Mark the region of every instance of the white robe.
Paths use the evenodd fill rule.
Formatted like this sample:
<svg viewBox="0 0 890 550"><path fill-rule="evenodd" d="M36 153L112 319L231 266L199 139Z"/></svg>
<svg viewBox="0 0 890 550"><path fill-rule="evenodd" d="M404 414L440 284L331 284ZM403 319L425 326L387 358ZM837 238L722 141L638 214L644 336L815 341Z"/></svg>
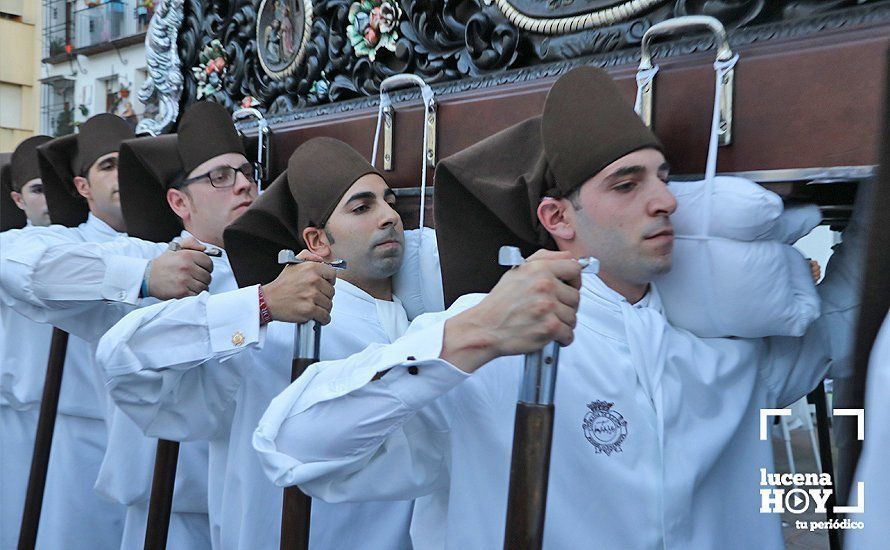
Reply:
<svg viewBox="0 0 890 550"><path fill-rule="evenodd" d="M37 540L37 548L70 548L74 549L115 548L120 545L124 508L98 495L93 489L107 441L105 418L106 401L102 380L93 364L91 344L72 334L68 341L64 371ZM38 241L58 244L108 241L122 235L91 214L85 223L73 228L56 225L32 229L4 251L0 271L2 286L0 297L4 304L37 321L48 320L31 314L40 309L17 301L14 296L32 293L33 287L18 277L33 270L33 262L40 250L31 244ZM28 372L18 371L11 385L12 395L18 392L21 399L36 398L46 372L45 358L42 367ZM27 479L28 473L26 469L19 474Z"/></svg>
<svg viewBox="0 0 890 550"><path fill-rule="evenodd" d="M139 300L139 290L148 261L166 251L167 245L123 236L103 243L64 243L37 236L18 245L27 249L28 259L9 274L4 274L4 287L15 286L15 305L27 314L56 325L90 341L90 363L94 373L102 384L105 378L95 364L94 349L100 336L126 313L142 303L156 300ZM104 404L108 436L104 454L90 483L99 495L127 507L120 547L124 549L143 547L148 502L157 440L148 437L108 399ZM207 513L207 444L202 441L181 445L168 540L170 547L209 548L209 525ZM215 286L224 290L235 288L227 259L214 257Z"/></svg>
<svg viewBox="0 0 890 550"><path fill-rule="evenodd" d="M863 450L855 476L849 504L854 506L860 503L864 504L864 513L849 514L849 519L862 523L862 529L849 529L845 535L845 547L849 550L867 550L886 547L890 536L890 473L887 467L887 458L890 451L890 404L887 399L890 394L890 314L888 314L876 338L871 352L866 390ZM862 497L858 494L858 481L864 484Z"/></svg>
<svg viewBox="0 0 890 550"><path fill-rule="evenodd" d="M12 548L16 546L20 527L33 449L44 377L47 363L52 327L26 318L0 302L0 548ZM0 232L0 257L12 246L16 238L32 230L30 226L22 229Z"/></svg>
<svg viewBox="0 0 890 550"><path fill-rule="evenodd" d="M780 517L760 513L759 467L773 468L771 442L759 440L759 409L789 405L814 387L827 369L822 324L814 324L805 338L702 339L666 324L656 290L633 306L593 275L584 275L575 341L560 353L544 547L549 549L588 548L782 548ZM332 501L420 497L450 484L446 548L502 548L515 406L522 372L522 357L501 357L470 376L439 358L445 320L478 303L484 295L463 296L447 312L421 316L394 346L374 346L345 360L317 364L271 403L255 434L254 443L269 477L283 485L297 483L312 496ZM390 368L378 381L372 378Z"/></svg>
<svg viewBox="0 0 890 550"><path fill-rule="evenodd" d="M210 509L212 540L215 549L275 548L279 545L282 491L266 478L251 445L251 435L266 405L289 384L293 352L294 324L274 322L260 328L257 286L219 295L207 294L160 304L131 313L106 334L99 346L98 359L107 372L109 392L118 405L151 435L180 440L210 439ZM413 505L412 501L361 503L333 505L314 500L309 546L316 550L361 548L397 550L410 547L408 532ZM363 349L369 342L390 343L409 325L400 301L379 301L343 280L337 280L331 323L322 329L321 359L341 357Z"/></svg>

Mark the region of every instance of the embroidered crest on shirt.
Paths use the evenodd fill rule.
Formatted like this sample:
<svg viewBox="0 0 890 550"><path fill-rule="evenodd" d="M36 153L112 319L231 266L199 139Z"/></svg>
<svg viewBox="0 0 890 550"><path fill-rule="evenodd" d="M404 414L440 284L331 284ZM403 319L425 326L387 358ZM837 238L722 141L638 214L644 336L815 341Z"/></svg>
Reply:
<svg viewBox="0 0 890 550"><path fill-rule="evenodd" d="M587 404L588 410L583 420L582 427L585 437L595 448L597 453L604 453L608 456L615 452L622 452L621 446L627 435L627 422L620 413L611 409L614 403L598 400Z"/></svg>

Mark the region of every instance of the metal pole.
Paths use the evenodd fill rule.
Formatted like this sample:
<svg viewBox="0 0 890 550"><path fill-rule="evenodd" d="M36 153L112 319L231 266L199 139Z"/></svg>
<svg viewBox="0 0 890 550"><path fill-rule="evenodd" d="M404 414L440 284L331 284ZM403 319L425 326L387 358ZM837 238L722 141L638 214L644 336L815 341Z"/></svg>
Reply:
<svg viewBox="0 0 890 550"><path fill-rule="evenodd" d="M53 328L50 350L36 434L31 466L18 542L18 550L31 550L35 548L44 493L61 387L68 339L68 333L57 328Z"/></svg>
<svg viewBox="0 0 890 550"><path fill-rule="evenodd" d="M559 351L559 345L555 342L550 342L542 349L526 355L522 383L516 409L504 544L505 550L538 550L542 549L554 418L554 401ZM519 248L504 246L499 249L499 265L516 267L524 262ZM599 269L599 263L594 257L578 259L585 272L596 273Z"/></svg>

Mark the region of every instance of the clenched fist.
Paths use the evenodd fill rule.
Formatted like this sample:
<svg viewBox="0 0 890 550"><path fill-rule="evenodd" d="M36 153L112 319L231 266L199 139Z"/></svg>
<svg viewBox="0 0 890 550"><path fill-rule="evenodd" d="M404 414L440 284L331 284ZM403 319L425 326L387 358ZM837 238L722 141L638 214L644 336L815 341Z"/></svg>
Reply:
<svg viewBox="0 0 890 550"><path fill-rule="evenodd" d="M321 258L303 250L296 258L307 261L303 263L287 265L274 281L262 287L266 303L273 320L298 323L314 320L324 325L329 323L336 276L335 269L329 265L321 262Z"/></svg>
<svg viewBox="0 0 890 550"><path fill-rule="evenodd" d="M524 264L507 272L489 294L480 303L446 322L441 357L465 371L472 372L495 357L523 354L539 350L552 340L566 346L572 342L577 310L580 300L580 275L583 267L566 252L542 251L530 256Z"/></svg>
<svg viewBox="0 0 890 550"><path fill-rule="evenodd" d="M148 289L151 296L163 300L187 297L199 294L207 289L210 283L213 266L212 260L204 253L205 247L193 238L187 238L180 241L181 250L169 250L151 261L148 282Z"/></svg>

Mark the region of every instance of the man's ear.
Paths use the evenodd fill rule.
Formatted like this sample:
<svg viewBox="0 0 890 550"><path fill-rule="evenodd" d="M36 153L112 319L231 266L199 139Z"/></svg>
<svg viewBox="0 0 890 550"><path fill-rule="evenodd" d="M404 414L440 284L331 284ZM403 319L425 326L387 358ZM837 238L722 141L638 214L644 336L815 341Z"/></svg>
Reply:
<svg viewBox="0 0 890 550"><path fill-rule="evenodd" d="M88 200L92 199L91 198L91 190L90 185L88 181L85 177L79 176L75 176L73 182L76 189L81 196Z"/></svg>
<svg viewBox="0 0 890 550"><path fill-rule="evenodd" d="M10 194L11 198L18 208L24 211L25 207L22 194L15 191L11 191Z"/></svg>
<svg viewBox="0 0 890 550"><path fill-rule="evenodd" d="M548 197L544 197L539 204L537 210L537 217L544 228L557 240L570 241L574 239L575 235L575 231L566 215L568 206L566 200L560 200Z"/></svg>
<svg viewBox="0 0 890 550"><path fill-rule="evenodd" d="M303 239L309 251L325 259L329 258L332 254L330 243L326 233L323 229L314 227L306 227L303 232Z"/></svg>
<svg viewBox="0 0 890 550"><path fill-rule="evenodd" d="M166 198L169 206L180 219L184 222L188 221L190 217L190 199L186 193L179 189L168 189L167 191Z"/></svg>

